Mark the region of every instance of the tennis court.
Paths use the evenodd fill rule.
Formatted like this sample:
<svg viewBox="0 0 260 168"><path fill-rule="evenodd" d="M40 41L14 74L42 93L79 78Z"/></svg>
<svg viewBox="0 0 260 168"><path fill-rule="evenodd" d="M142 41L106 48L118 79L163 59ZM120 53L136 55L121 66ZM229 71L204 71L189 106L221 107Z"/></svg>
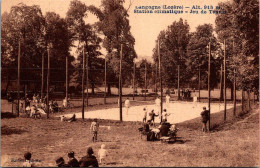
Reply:
<svg viewBox="0 0 260 168"><path fill-rule="evenodd" d="M168 104L163 104L163 108L168 110L166 111L171 114L168 118L168 122L173 123L178 123L198 117L199 117L203 107L208 107L208 103L195 102L197 103L189 102L171 102ZM146 107L149 113L152 109L154 109L156 114L156 112L160 109L155 105L142 105L138 106L131 106L128 111L128 115L126 112L126 108L124 106L123 109L123 121L142 121L143 117L143 108ZM84 113L85 118L89 118L91 119L95 118L99 119L118 120L120 119L119 110L119 108L111 108L107 109L98 110L90 111L85 110L87 111ZM224 104L215 103L211 103L211 113L216 113L221 111L224 110ZM74 114L76 114L76 118L82 118L82 112L78 112ZM227 104L227 109L233 108L233 104ZM155 120L156 124L160 122L159 117L156 117ZM70 114L63 115L66 117L71 117L74 113Z"/></svg>

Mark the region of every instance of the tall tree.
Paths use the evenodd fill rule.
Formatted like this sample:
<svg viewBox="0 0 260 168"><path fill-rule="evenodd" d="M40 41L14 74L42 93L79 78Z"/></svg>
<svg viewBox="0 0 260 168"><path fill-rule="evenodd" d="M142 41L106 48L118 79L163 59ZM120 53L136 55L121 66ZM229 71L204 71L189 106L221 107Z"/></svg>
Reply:
<svg viewBox="0 0 260 168"><path fill-rule="evenodd" d="M70 38L70 33L65 19L61 18L60 17L59 15L53 12L47 12L45 16L44 15L45 22L44 26L45 48L46 49L48 44L52 44L50 61L51 63L50 67L51 65L50 75L51 79L50 81L55 87L61 91L65 91L64 83L65 83L66 75L65 71L66 67L66 57L68 57L68 68L70 69L68 77L72 74L74 66L70 62L74 61L74 57L70 55L70 48L72 44L72 40Z"/></svg>
<svg viewBox="0 0 260 168"><path fill-rule="evenodd" d="M236 69L237 83L239 88L244 89L242 90L254 89L258 90L259 86L259 22L259 5L258 0L254 0L250 1L246 0L234 0L232 1L218 4L226 11L226 14L218 15L216 18L216 31L221 42L226 38L227 44L227 49L229 53L228 61L231 69L228 73L228 78L233 81L234 73L233 69Z"/></svg>
<svg viewBox="0 0 260 168"><path fill-rule="evenodd" d="M16 73L14 74L15 70L17 67L18 41L22 42L21 43L21 84L28 84L35 82L39 86L41 84L34 79L40 79L40 70L38 71L41 65L41 53L42 49L40 43L42 36L43 27L44 19L42 15L41 9L37 5L29 6L22 3L11 7L10 13L5 13L2 15L1 32L2 36L1 47L2 47L1 54L1 59L3 71L2 74L2 79L16 79Z"/></svg>
<svg viewBox="0 0 260 168"><path fill-rule="evenodd" d="M213 34L213 28L211 24L203 24L205 25L200 25L197 27L195 32L191 34L191 36L187 49L187 54L185 58L186 63L189 74L191 74L191 78L189 79L198 79L193 81L197 87L198 82L199 71L200 69L201 87L207 88L208 63L208 47L210 41L211 43L211 52L213 57L211 64L213 64L213 66L211 66L211 79L215 79L216 80L211 80L211 87L215 87L218 83L217 77L219 77L218 73L217 73L220 66L219 62L216 57L220 56L217 53L220 46L217 43L217 41Z"/></svg>
<svg viewBox="0 0 260 168"><path fill-rule="evenodd" d="M67 13L66 19L68 24L71 35L71 37L74 43L79 43L78 47L77 48L77 53L79 54L78 58L78 62L76 65L79 70L81 66L82 68L82 54L83 46L85 47L86 55L88 59L89 79L89 84L91 84L92 88L92 92L94 93L95 84L103 83L101 82L103 81L99 78L104 75L102 75L103 70L102 69L104 66L103 59L102 59L98 57L102 54L99 52L100 48L101 38L97 36L97 34L93 26L89 24L85 23L85 21L84 21L87 17L87 7L85 4L78 0L74 0L70 2L70 7ZM77 80L80 84L81 71L80 70L74 73L78 77Z"/></svg>
<svg viewBox="0 0 260 168"><path fill-rule="evenodd" d="M97 24L98 30L103 33L104 37L103 43L103 47L107 50L108 67L113 69L113 72L109 71L108 72L109 79L108 84L108 91L110 91L110 84L115 81L115 77L118 78L119 73L120 49L120 45L123 44L123 58L122 65L123 69L122 72L123 76L131 76L131 71L128 70L133 68L133 61L136 55L134 48L135 40L130 31L130 28L128 16L128 9L125 9L123 5L125 1L123 0L102 0L101 9L97 8L94 6L88 6L88 10L96 15L101 20ZM127 79L124 77L123 81Z"/></svg>
<svg viewBox="0 0 260 168"><path fill-rule="evenodd" d="M157 41L159 38L160 42L160 50L162 66L162 71L163 81L166 86L171 87L177 87L177 66L180 65L181 72L180 79L183 83L184 85L188 74L185 72L186 66L184 60L187 51L187 47L189 40L189 28L190 30L188 23L182 19L178 20L180 21L175 21L165 30L161 31L157 38ZM158 47L156 46L153 51L154 52L153 57L154 61L158 63Z"/></svg>

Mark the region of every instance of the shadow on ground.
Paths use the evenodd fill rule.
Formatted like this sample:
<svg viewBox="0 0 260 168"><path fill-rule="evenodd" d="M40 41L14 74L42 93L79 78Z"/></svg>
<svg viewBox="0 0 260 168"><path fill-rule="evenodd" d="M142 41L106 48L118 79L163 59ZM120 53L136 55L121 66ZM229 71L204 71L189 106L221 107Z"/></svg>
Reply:
<svg viewBox="0 0 260 168"><path fill-rule="evenodd" d="M16 115L10 112L1 112L1 119L8 118L6 119L11 118L16 118Z"/></svg>
<svg viewBox="0 0 260 168"><path fill-rule="evenodd" d="M21 134L25 132L29 132L28 131L20 129L10 127L6 126L1 126L1 135L8 135L17 134Z"/></svg>

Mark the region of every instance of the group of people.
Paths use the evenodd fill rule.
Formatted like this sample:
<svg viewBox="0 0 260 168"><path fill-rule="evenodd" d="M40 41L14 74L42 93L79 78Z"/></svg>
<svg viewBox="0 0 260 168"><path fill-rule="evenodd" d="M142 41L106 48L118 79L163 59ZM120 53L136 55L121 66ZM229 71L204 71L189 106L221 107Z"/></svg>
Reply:
<svg viewBox="0 0 260 168"><path fill-rule="evenodd" d="M143 110L143 123L147 122L147 121L151 122L152 125L154 125L155 116L156 117L158 117L159 115L159 119L163 118L162 119L163 122L167 122L167 118L170 114L170 112L169 114L165 108L160 116L160 114L159 112L155 113L153 108L148 114L147 110L148 111L146 107L144 107Z"/></svg>
<svg viewBox="0 0 260 168"><path fill-rule="evenodd" d="M83 156L80 160L76 159L74 151L72 151L68 152L67 157L68 155L68 162L66 163L63 157L57 157L56 161L55 159L56 165L58 167L99 167L99 164L100 163L104 162L104 160L107 155L107 151L104 144L102 144L100 149L99 149L98 153L99 163L96 157L94 154L93 148L92 147L88 147L86 156ZM37 167L37 165L35 163L36 160L31 159L32 155L31 152L26 152L24 155L24 162L22 166L25 167Z"/></svg>
<svg viewBox="0 0 260 168"><path fill-rule="evenodd" d="M144 127L140 129L145 133L147 137L147 141L151 141L158 140L162 137L168 137L172 138L177 136L176 135L178 129L175 124L170 124L170 123L166 121L162 121L158 127L157 127L149 120L146 122L144 122L143 126Z"/></svg>

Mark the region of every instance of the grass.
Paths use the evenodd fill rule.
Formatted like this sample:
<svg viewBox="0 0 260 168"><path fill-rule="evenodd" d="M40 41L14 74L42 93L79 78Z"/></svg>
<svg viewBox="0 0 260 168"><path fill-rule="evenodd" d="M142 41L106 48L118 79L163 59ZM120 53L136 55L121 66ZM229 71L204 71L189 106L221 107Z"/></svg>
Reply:
<svg viewBox="0 0 260 168"><path fill-rule="evenodd" d="M52 117L48 120L44 119L19 118L7 117L1 119L1 133L2 137L1 146L1 154L2 166L5 161L4 166L21 166L22 162L10 162L11 159L16 159L23 158L24 151L32 151L32 159L37 159L42 161L37 162L38 166L55 166L55 159L59 156L63 156L66 162L68 160L66 153L72 149L78 159L85 155L88 147L92 146L96 155L100 148L101 144L105 144L108 151L108 155L104 163L99 165L104 167L137 166L149 166L156 167L169 166L188 167L198 166L202 167L207 166L255 167L259 166L259 117L258 106L251 110L246 113L240 113L235 119L232 115L232 109L227 111L227 121L223 123L223 112L221 112L211 115L211 123L214 130L210 133L205 134L201 132L201 128L200 117L178 124L179 129L178 136L182 140L172 144L162 143L158 141L152 142L148 142L140 139L140 135L137 129L141 126L141 122L123 122L100 120L100 126L111 126L111 131L105 127L101 127L98 135L98 142L95 143L91 142L91 133L89 129L91 121L87 120L83 121L79 120L73 123L61 122L57 119ZM91 106L90 109L109 108L113 106L118 106L115 103L101 106ZM237 111L242 111L238 107Z"/></svg>

